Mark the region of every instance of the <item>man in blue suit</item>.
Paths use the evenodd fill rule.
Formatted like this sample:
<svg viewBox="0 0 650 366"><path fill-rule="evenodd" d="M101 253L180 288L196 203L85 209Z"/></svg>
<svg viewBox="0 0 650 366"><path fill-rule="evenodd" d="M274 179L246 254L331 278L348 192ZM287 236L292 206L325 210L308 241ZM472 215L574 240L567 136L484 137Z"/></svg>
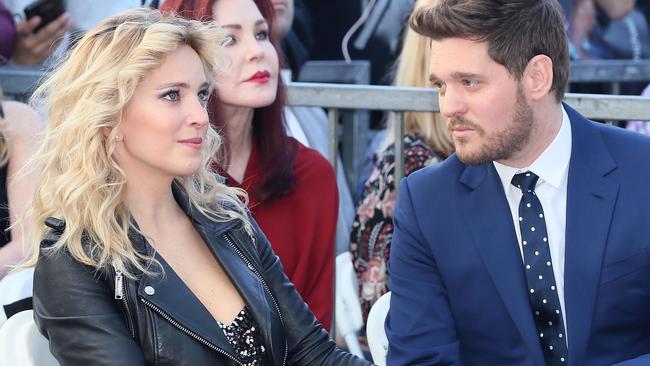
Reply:
<svg viewBox="0 0 650 366"><path fill-rule="evenodd" d="M650 139L616 128L592 122L561 102L568 78L569 67L562 9L556 0L440 0L436 6L415 11L409 23L417 32L431 39L430 79L439 92L440 107L455 142L456 153L441 164L414 173L402 182L394 216L395 228L389 265L392 296L386 327L389 342L388 365L650 365L650 165Z"/></svg>

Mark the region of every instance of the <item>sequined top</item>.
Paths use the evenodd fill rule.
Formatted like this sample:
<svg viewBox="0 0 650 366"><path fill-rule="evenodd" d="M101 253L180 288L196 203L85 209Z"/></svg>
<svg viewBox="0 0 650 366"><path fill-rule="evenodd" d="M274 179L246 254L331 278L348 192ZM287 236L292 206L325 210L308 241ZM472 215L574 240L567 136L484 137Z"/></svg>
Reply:
<svg viewBox="0 0 650 366"><path fill-rule="evenodd" d="M266 351L261 338L257 324L252 317L248 308L245 306L235 318L231 324L226 326L220 322L218 322L227 339L232 346L241 363L245 366L256 366L266 364L265 352Z"/></svg>

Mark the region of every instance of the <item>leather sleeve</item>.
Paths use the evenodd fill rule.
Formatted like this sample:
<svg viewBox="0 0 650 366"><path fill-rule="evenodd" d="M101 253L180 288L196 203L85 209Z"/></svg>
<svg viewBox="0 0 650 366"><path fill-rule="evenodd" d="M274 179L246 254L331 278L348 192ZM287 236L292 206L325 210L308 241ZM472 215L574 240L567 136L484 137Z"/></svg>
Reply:
<svg viewBox="0 0 650 366"><path fill-rule="evenodd" d="M362 360L337 348L335 344L329 337L327 332L323 329L287 277L278 258L273 251L265 236L255 222L251 220L253 226L256 231L258 240L257 247L266 279L277 300L284 323L288 349L288 357L287 364L294 365L336 365L340 366L373 365L367 361Z"/></svg>
<svg viewBox="0 0 650 366"><path fill-rule="evenodd" d="M71 257L68 252L60 251L50 254L44 254L42 250L35 269L33 303L35 320L42 334L49 339L50 351L62 366L75 365L145 365L140 347L131 337L121 311L104 277L91 267L82 264ZM41 248L47 247L48 241L47 237L42 243Z"/></svg>

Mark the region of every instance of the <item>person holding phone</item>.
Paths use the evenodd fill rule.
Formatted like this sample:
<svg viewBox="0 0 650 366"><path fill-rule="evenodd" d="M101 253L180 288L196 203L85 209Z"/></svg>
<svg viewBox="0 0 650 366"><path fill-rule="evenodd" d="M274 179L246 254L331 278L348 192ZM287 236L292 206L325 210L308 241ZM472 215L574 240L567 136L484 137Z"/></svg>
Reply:
<svg viewBox="0 0 650 366"><path fill-rule="evenodd" d="M62 40L64 35L71 28L71 16L65 12L40 29L38 29L43 21L43 17L37 15L33 17L19 21L15 25L15 37L11 42L13 46L8 54L3 54L11 63L22 65L37 65L43 63L56 48L57 44ZM25 4L23 2L7 0L0 0L0 6L13 13L22 13ZM9 12L5 12L3 15L9 14Z"/></svg>

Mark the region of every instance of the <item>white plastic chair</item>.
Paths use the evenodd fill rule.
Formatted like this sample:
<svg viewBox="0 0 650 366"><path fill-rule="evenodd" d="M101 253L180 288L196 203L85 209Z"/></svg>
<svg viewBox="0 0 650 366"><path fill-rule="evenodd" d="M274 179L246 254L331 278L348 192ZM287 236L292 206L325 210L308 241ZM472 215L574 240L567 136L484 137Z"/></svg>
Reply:
<svg viewBox="0 0 650 366"><path fill-rule="evenodd" d="M0 330L0 366L59 366L59 364L50 353L47 339L40 334L33 319L33 310L28 310L16 314L6 321Z"/></svg>
<svg viewBox="0 0 650 366"><path fill-rule="evenodd" d="M15 272L11 273L4 277L0 282L0 325L2 324L3 320L6 321L6 316L3 305L11 304L17 301L31 297L33 290L33 280L34 268L28 268Z"/></svg>
<svg viewBox="0 0 650 366"><path fill-rule="evenodd" d="M5 313L3 309L0 309L0 329L4 323L5 323L7 319Z"/></svg>
<svg viewBox="0 0 650 366"><path fill-rule="evenodd" d="M339 254L336 258L336 283L335 316L337 331L344 339L349 352L365 360L365 358L359 343L358 336L358 331L363 327L363 320L361 311L361 307L358 296L358 284L349 251Z"/></svg>
<svg viewBox="0 0 650 366"><path fill-rule="evenodd" d="M373 361L376 365L382 366L386 366L386 358L388 347L388 340L385 332L384 323L390 307L390 302L391 292L387 292L378 299L372 307L369 313L366 326L367 339Z"/></svg>

